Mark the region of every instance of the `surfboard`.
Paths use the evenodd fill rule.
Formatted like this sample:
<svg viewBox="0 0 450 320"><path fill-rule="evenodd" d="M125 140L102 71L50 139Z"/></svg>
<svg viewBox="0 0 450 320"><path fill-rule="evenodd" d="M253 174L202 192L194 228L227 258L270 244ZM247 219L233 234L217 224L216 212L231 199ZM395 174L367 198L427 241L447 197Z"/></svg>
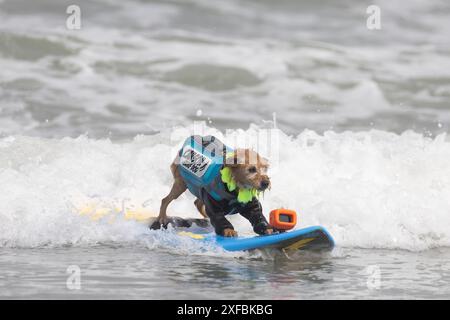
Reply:
<svg viewBox="0 0 450 320"><path fill-rule="evenodd" d="M334 246L334 241L330 234L322 226L313 226L288 232L270 235L256 236L250 236L228 237L218 236L213 233L204 234L196 232L192 232L182 231L178 232L178 236L184 236L201 241L211 242L216 244L228 251L245 251L259 249L276 249L290 251L304 250L319 251L331 251Z"/></svg>
<svg viewBox="0 0 450 320"><path fill-rule="evenodd" d="M228 251L245 251L259 249L275 249L291 251L301 250L320 251L331 251L334 247L334 241L332 237L325 228L318 226L314 226L271 235L255 236L226 237L215 235L208 219L185 219L177 217L169 217L169 223L176 229L179 236L188 237L200 241L214 243ZM159 229L161 226L156 220L150 225L151 229Z"/></svg>
<svg viewBox="0 0 450 320"><path fill-rule="evenodd" d="M178 217L169 217L169 224L171 224L177 234L182 237L189 237L196 240L215 244L228 251L245 251L259 249L276 249L290 251L302 250L315 251L331 251L335 245L332 237L324 227L318 226L314 226L271 235L254 236L225 237L216 235L208 219L189 219ZM91 220L96 221L100 219L107 219L111 222L117 218L122 217L127 220L133 220L147 225L152 229L156 230L162 228L153 213L140 210L121 210L117 208L95 208L86 206L81 210L77 210L79 214L88 216Z"/></svg>

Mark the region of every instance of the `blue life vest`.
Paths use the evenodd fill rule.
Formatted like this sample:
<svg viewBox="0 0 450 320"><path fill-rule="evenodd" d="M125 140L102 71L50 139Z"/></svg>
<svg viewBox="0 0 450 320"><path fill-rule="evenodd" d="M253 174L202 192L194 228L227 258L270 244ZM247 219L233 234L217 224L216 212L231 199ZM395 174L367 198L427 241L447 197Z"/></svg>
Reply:
<svg viewBox="0 0 450 320"><path fill-rule="evenodd" d="M196 135L187 138L179 152L178 159L178 165L179 171L190 192L198 198L202 200L202 188L212 197L217 201L225 200L231 200L235 198L231 193L227 191L225 186L221 179L221 175L220 171L223 167L227 153L234 151L213 136L207 136L203 137Z"/></svg>

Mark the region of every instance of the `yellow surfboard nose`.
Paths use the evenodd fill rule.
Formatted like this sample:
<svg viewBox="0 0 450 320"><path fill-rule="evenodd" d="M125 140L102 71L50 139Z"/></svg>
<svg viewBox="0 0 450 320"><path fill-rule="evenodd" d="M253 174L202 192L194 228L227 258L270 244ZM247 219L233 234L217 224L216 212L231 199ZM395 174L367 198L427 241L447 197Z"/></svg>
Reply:
<svg viewBox="0 0 450 320"><path fill-rule="evenodd" d="M107 207L101 206L97 206L93 204L89 204L81 206L75 210L78 214L89 217L93 221L97 221L104 218L109 218L111 223L117 218L121 217L127 220L135 221L148 224L153 217L154 219L157 215L147 209L143 208L125 208L125 209L115 206Z"/></svg>
<svg viewBox="0 0 450 320"><path fill-rule="evenodd" d="M199 234L197 234L190 232L183 231L181 232L176 233L181 236L185 236L195 239L199 240L204 239L204 236Z"/></svg>

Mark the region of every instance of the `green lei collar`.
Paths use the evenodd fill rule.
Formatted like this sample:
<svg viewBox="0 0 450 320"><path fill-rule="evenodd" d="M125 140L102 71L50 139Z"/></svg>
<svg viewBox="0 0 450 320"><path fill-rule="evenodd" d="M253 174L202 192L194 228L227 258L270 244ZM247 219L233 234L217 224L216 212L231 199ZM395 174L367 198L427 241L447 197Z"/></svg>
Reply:
<svg viewBox="0 0 450 320"><path fill-rule="evenodd" d="M229 191L231 192L237 189L238 189L238 196L237 198L238 202L245 204L251 201L254 197L258 197L259 196L259 192L257 189L253 188L249 188L241 189L237 188L236 182L233 178L231 173L231 169L228 167L224 167L224 168L220 170L221 176L222 181L225 183Z"/></svg>

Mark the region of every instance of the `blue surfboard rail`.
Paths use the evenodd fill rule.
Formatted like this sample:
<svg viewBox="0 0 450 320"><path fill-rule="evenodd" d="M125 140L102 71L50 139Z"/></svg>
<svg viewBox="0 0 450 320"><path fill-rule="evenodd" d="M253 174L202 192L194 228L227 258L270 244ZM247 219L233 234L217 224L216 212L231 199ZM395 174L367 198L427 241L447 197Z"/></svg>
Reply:
<svg viewBox="0 0 450 320"><path fill-rule="evenodd" d="M281 233L276 233L271 235L253 236L227 237L219 236L215 234L212 227L207 219L186 219L178 217L170 217L170 223L177 231L177 235L184 237L189 237L197 241L201 241L219 246L228 251L241 251L270 248L290 251L294 250L321 251L329 251L333 249L335 245L333 238L323 226L313 226ZM150 229L157 230L162 227L156 219L150 225Z"/></svg>
<svg viewBox="0 0 450 320"><path fill-rule="evenodd" d="M202 239L204 241L212 241L223 248L228 251L242 251L273 247L282 249L281 248L288 247L290 243L296 243L296 241L301 241L315 243L316 248L320 247L323 249L331 250L335 244L333 239L326 229L320 226L313 226L305 228L294 230L293 231L270 235L247 237L227 237L212 235L207 236ZM287 244L284 247L283 244Z"/></svg>

